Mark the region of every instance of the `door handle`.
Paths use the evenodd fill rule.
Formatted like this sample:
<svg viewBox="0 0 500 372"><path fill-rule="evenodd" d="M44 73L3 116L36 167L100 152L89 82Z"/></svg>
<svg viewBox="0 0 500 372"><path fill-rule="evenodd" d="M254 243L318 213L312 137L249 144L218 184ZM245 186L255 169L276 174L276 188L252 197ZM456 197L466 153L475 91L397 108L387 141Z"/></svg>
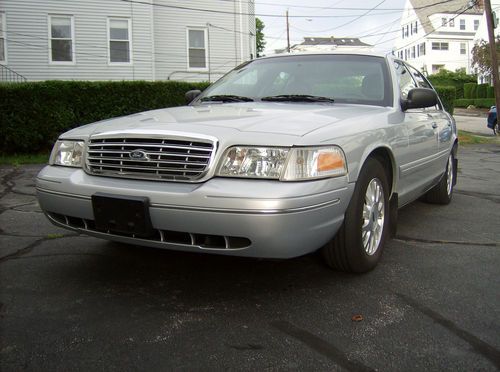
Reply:
<svg viewBox="0 0 500 372"><path fill-rule="evenodd" d="M437 123L433 122L432 124L432 128L435 129L438 127Z"/></svg>

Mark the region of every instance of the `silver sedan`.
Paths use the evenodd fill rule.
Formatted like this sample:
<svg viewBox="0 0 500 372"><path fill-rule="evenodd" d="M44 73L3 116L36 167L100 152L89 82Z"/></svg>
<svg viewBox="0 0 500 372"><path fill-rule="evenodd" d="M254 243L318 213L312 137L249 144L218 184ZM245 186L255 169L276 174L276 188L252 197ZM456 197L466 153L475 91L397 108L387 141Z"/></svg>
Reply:
<svg viewBox="0 0 500 372"><path fill-rule="evenodd" d="M329 54L284 55L254 60L237 67L203 92L191 91L186 94L190 105L145 112L83 126L62 134L54 146L49 163L37 176L37 191L40 204L49 219L56 225L98 237L133 244L178 250L264 258L290 258L320 250L329 266L344 271L365 272L375 267L381 256L386 239L395 231L398 208L423 196L429 202L445 204L450 202L456 178L457 131L453 118L447 113L431 85L417 70L403 62L383 55L360 53L333 53Z"/></svg>

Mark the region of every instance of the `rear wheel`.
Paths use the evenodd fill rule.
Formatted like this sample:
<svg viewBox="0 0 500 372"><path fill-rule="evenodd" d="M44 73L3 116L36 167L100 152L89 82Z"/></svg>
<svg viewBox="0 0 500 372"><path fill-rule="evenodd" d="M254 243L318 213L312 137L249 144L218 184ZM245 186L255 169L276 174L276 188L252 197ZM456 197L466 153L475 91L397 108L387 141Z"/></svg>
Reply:
<svg viewBox="0 0 500 372"><path fill-rule="evenodd" d="M493 129L494 135L500 135L500 131L498 121L495 121L494 124Z"/></svg>
<svg viewBox="0 0 500 372"><path fill-rule="evenodd" d="M455 162L453 152L449 156L445 172L442 177L438 184L435 186L424 195L424 201L435 204L449 204L452 198L455 181L456 171L454 168L455 166Z"/></svg>
<svg viewBox="0 0 500 372"><path fill-rule="evenodd" d="M336 236L322 248L322 253L327 264L333 268L342 271L362 273L373 269L380 259L387 234L389 223L389 187L384 167L376 158L368 158L364 165L357 180L353 196L346 211L343 223Z"/></svg>

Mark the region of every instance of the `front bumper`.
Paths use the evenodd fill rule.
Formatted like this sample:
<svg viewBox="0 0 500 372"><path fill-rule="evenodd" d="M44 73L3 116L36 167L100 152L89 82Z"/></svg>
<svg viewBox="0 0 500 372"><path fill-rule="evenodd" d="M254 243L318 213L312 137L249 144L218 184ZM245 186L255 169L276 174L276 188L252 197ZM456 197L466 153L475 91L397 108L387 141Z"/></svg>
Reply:
<svg viewBox="0 0 500 372"><path fill-rule="evenodd" d="M54 224L93 236L132 244L194 252L203 252L240 256L270 258L291 258L315 251L332 238L342 223L344 214L355 186L347 182L347 177L343 177L305 182L288 182L219 178L214 178L204 183L194 184L121 179L88 175L81 169L53 166L47 166L38 174L36 182L37 194L41 208ZM149 213L155 234L145 239L126 234L114 234L96 230L91 196L98 192L120 196L140 196L149 198Z"/></svg>

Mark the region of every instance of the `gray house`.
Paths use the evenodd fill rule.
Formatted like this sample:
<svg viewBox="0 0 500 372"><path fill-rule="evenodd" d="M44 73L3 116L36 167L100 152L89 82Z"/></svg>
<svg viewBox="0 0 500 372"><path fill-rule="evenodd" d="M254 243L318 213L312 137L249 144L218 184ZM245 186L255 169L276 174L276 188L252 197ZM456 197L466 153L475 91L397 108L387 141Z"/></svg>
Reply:
<svg viewBox="0 0 500 372"><path fill-rule="evenodd" d="M211 1L201 0L182 1L158 0L0 0L0 75L2 80L10 80L20 75L30 81L54 79L77 80L171 80L213 81L232 68L247 60L254 58L256 54L254 0Z"/></svg>

